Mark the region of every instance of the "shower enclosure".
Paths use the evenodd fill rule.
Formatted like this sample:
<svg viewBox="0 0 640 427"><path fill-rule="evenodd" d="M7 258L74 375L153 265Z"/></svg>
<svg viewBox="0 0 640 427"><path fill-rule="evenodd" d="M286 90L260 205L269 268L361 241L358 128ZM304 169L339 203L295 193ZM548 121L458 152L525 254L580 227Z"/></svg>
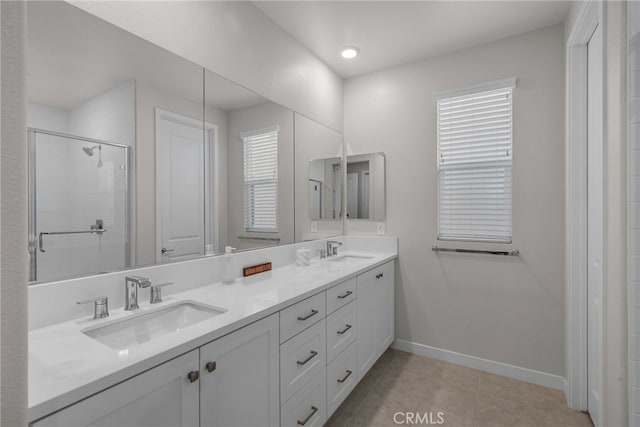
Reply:
<svg viewBox="0 0 640 427"><path fill-rule="evenodd" d="M110 271L130 266L130 249L129 244L130 220L128 187L129 183L129 147L125 145L37 129L29 129L29 231L30 281L49 281L86 274Z"/></svg>

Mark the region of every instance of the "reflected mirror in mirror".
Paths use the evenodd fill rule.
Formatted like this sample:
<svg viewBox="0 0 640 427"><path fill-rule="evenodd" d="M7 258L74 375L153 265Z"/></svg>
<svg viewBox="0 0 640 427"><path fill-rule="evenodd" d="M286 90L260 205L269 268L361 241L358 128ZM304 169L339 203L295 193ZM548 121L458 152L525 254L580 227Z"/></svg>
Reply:
<svg viewBox="0 0 640 427"><path fill-rule="evenodd" d="M369 153L367 154L351 155L347 157L346 183L347 199L347 203L346 210L348 219L360 219L381 221L385 219L385 158L383 153Z"/></svg>
<svg viewBox="0 0 640 427"><path fill-rule="evenodd" d="M294 205L293 196L294 155L293 112L207 70L205 74L205 128L216 129L217 136L214 143L210 145L207 157L212 165L209 169L212 190L208 208L208 223L210 227L210 242L215 253L223 252L226 245L242 250L294 242Z"/></svg>
<svg viewBox="0 0 640 427"><path fill-rule="evenodd" d="M165 247L164 253L160 236L167 227L159 225L165 210L157 208L156 176L164 179L165 191L192 186L191 192L178 192L173 204L180 207L182 217L169 226L190 240L183 244L187 258L204 254L204 240L198 233L204 226L201 182L194 171L203 171L203 69L198 66L64 2L27 2L27 91L30 156L29 220L30 280L41 282L104 272L170 260L173 248ZM183 149L172 164L167 164L161 153L163 138L183 141ZM168 121L158 121L158 117L166 117Z"/></svg>
<svg viewBox="0 0 640 427"><path fill-rule="evenodd" d="M311 160L309 164L308 192L309 206L309 219L313 221L323 220L335 220L341 218L341 195L342 169L341 164L343 160L339 157Z"/></svg>
<svg viewBox="0 0 640 427"><path fill-rule="evenodd" d="M341 160L343 151L343 135L300 114L295 114L296 200L296 241L302 241L318 239L342 234L342 209L343 185Z"/></svg>

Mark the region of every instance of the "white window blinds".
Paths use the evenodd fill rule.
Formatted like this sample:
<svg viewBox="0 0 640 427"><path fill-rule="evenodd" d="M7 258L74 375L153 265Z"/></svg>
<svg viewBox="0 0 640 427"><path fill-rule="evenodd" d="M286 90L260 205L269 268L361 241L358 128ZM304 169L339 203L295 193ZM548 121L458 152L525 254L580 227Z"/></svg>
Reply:
<svg viewBox="0 0 640 427"><path fill-rule="evenodd" d="M246 231L263 232L278 232L278 127L258 131L242 134L244 159L244 225Z"/></svg>
<svg viewBox="0 0 640 427"><path fill-rule="evenodd" d="M449 97L441 96L437 100L438 179L438 240L484 241L510 243L512 239L512 85L498 89L477 91Z"/></svg>

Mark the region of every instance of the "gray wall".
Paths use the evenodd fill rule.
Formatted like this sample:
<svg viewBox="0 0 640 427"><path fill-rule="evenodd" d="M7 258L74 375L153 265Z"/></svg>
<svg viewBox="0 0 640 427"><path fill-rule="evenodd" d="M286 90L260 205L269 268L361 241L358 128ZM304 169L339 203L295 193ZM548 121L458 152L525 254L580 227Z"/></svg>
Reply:
<svg viewBox="0 0 640 427"><path fill-rule="evenodd" d="M400 339L558 375L564 374L564 28L559 25L440 57L347 80L345 84L345 136L351 153L382 151L387 157L387 209L386 232L399 236L400 250L399 267L396 271L396 336ZM520 250L521 257L503 257L455 254L435 254L429 248L436 243L436 126L434 93L508 77L517 77L518 81L514 94L514 192L513 247ZM487 247L491 245L459 244L470 248ZM353 232L354 224L348 221L348 226Z"/></svg>

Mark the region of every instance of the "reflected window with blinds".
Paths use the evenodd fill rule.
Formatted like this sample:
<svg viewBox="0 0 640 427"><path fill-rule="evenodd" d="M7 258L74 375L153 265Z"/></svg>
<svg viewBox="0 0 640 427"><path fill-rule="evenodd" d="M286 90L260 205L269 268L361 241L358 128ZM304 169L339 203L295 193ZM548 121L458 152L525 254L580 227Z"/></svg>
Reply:
<svg viewBox="0 0 640 427"><path fill-rule="evenodd" d="M437 96L438 192L438 240L477 241L508 243L512 242L512 158L513 114L512 94L516 79L508 79L481 87Z"/></svg>
<svg viewBox="0 0 640 427"><path fill-rule="evenodd" d="M278 232L278 127L242 133L244 164L244 226L246 231L253 232Z"/></svg>

